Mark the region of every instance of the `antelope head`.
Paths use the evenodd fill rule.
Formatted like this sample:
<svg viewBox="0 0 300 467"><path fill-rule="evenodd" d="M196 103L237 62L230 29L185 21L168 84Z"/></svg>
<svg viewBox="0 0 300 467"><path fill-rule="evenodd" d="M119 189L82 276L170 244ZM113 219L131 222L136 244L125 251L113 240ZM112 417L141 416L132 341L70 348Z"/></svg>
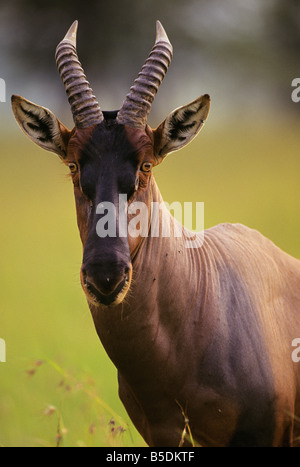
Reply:
<svg viewBox="0 0 300 467"><path fill-rule="evenodd" d="M21 128L30 139L42 148L57 154L70 171L73 182L79 231L84 248L81 275L82 286L89 302L95 306L102 305L116 305L122 302L130 287L132 276L132 258L138 246L137 240L125 235L120 235L119 194L125 195L129 203L136 199L147 200L152 177L152 167L160 163L167 154L184 146L198 133L208 115L210 100L209 95L203 95L191 103L175 110L154 130L147 125L147 119L151 109L151 105L170 64L172 56L172 46L161 24L157 21L156 40L153 48L119 111L106 112L101 110L77 56L76 41L78 24L76 20L56 49L56 62L70 105L75 125L72 131L68 130L55 116L51 111L16 95L12 96L12 106L15 117ZM100 210L104 202L113 204L116 208L116 236L100 237L97 233L97 223L104 212Z"/></svg>

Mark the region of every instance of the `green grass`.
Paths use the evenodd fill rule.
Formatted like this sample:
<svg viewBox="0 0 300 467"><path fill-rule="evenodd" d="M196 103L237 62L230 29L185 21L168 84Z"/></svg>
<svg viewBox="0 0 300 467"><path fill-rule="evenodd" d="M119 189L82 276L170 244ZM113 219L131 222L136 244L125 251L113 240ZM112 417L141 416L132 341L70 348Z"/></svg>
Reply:
<svg viewBox="0 0 300 467"><path fill-rule="evenodd" d="M1 142L0 198L1 202L0 338L6 339L7 363L0 363L0 446L100 446L119 445L132 446L143 445L143 441L132 426L117 394L116 371L106 355L96 335L88 308L79 284L79 273L82 251L77 228L72 188L65 169L56 156L42 151L29 142L16 128L12 136ZM239 125L227 124L221 128L207 125L197 139L185 149L168 157L161 167L155 168L155 175L165 201L205 201L205 227L222 222L240 222L259 230L292 255L300 257L300 245L299 128L292 122L285 125L270 123L266 126L242 121Z"/></svg>

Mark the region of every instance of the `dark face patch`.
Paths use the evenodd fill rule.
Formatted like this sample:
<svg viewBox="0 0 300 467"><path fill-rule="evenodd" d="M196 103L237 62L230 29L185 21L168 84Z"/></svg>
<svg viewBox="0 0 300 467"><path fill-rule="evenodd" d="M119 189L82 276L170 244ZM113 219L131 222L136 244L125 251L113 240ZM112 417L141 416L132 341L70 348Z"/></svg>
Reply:
<svg viewBox="0 0 300 467"><path fill-rule="evenodd" d="M66 163L75 161L79 169L78 173L73 178L74 184L78 186L85 197L94 204L106 201L113 202L119 194L125 194L129 200L138 188L146 188L148 175L142 173L142 162L153 162L153 148L152 143L148 135L140 130L129 129L122 125L117 124L114 118L116 112L104 112L106 120L92 130L76 130L70 141L68 149L68 157Z"/></svg>
<svg viewBox="0 0 300 467"><path fill-rule="evenodd" d="M136 173L138 169L138 158L136 152L127 139L124 129L117 125L108 126L102 125L98 125L95 129L91 139L83 149L80 156L80 183L84 195L94 202L114 201L115 196L120 193L128 195L132 194L134 190Z"/></svg>
<svg viewBox="0 0 300 467"><path fill-rule="evenodd" d="M129 203L140 190L146 190L149 174L141 174L141 166L145 159L149 159L153 153L152 143L146 133L140 130L133 135L125 126L117 124L114 118L114 113L105 113L106 118L101 124L86 130L76 130L70 140L66 164L76 163L78 170L72 175L74 186L78 224L84 248L82 272L83 285L88 285L88 292L93 291L93 297L104 297L104 291L112 291L115 295L108 294L108 299L101 298L103 304L110 303L112 297L121 300L115 292L127 287L131 269L130 249L127 237L119 236L119 195L125 195ZM98 207L107 202L115 207L116 220L116 235L109 235L99 236L97 226L106 213L99 214ZM138 183L140 177L144 183Z"/></svg>

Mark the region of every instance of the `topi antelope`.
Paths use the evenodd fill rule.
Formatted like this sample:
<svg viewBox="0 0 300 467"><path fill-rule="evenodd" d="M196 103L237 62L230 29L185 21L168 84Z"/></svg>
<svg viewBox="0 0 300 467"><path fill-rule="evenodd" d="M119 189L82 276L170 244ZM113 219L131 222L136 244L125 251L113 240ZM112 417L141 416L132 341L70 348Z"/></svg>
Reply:
<svg viewBox="0 0 300 467"><path fill-rule="evenodd" d="M185 248L185 237L190 233L182 227L182 236L121 235L120 213L125 212L126 223L130 220L129 208L133 203L142 202L147 206L151 226L151 202L162 203L162 198L152 174L152 168L162 162L167 154L184 146L197 135L208 115L210 99L206 94L187 105L175 110L154 131L146 123L155 95L172 59L172 47L162 26L158 21L155 45L119 111L103 112L94 96L77 56L76 47L77 22L75 22L57 48L56 61L71 107L75 127L71 132L48 110L18 96L11 97L15 119L28 137L42 148L56 153L69 168L73 179L78 225L83 246L83 258L80 276L97 332L110 358L117 368L120 397L134 424L149 446L168 446L191 445L191 439L183 439L187 419L194 442L202 446L291 446L295 437L299 436L300 396L300 367L291 360L292 340L300 335L300 261L283 252L258 232L241 225L222 224L205 231L204 243L196 248ZM97 235L97 222L104 217L101 208L106 201L119 208L119 194L126 194L127 209L116 210L116 236L101 236ZM158 219L160 229L171 219L173 227L178 226L167 210L161 208Z"/></svg>

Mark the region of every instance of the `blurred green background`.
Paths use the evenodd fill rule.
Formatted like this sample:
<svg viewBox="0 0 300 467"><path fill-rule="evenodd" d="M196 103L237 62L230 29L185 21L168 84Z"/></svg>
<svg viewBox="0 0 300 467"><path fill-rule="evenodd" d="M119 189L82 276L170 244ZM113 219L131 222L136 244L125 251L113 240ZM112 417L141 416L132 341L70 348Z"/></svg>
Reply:
<svg viewBox="0 0 300 467"><path fill-rule="evenodd" d="M212 99L211 114L201 134L186 148L169 156L154 172L165 201L205 201L205 228L221 222L240 222L259 230L290 254L300 258L300 186L299 127L300 105L291 101L291 81L299 76L300 8L296 0L262 2L255 0L241 3L237 0L149 1L52 1L50 5L38 0L13 0L0 7L0 77L6 81L7 102L1 102L0 191L1 210L0 337L6 341L7 363L0 363L0 446L140 446L143 442L132 426L118 398L116 373L97 338L79 281L82 250L77 229L72 187L65 168L55 155L42 151L25 138L15 123L10 109L9 96L14 92L49 108L68 126L73 126L70 111L54 62L54 49L74 19L79 19L78 50L82 62L103 109L108 110L119 108L153 44L156 19L160 19L174 46L173 63L155 101L149 122L155 128L170 111L208 91Z"/></svg>

